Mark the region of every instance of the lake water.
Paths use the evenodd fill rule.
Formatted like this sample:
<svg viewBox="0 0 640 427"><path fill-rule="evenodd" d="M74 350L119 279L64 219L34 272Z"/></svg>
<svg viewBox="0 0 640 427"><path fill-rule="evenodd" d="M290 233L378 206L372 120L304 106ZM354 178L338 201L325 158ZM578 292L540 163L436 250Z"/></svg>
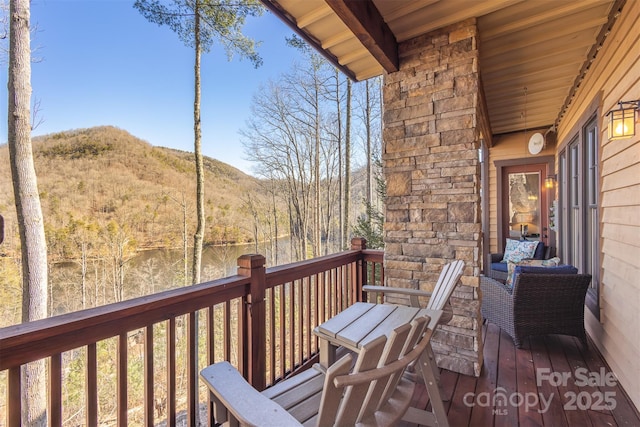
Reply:
<svg viewBox="0 0 640 427"><path fill-rule="evenodd" d="M81 268L78 263L70 262L55 264L50 270L49 281L51 289L50 312L54 315L110 303L119 299L114 296L120 294L124 300L154 293L169 289L190 285L190 279L185 280L183 255L183 251L174 249L155 249L140 252L126 262L123 268L124 276L122 288L115 286L117 274L110 259L89 260L87 264L87 270L83 286ZM237 260L240 255L258 253L265 256L267 267L291 262L290 251L290 239L278 239L278 248L276 253L275 243L260 243L257 248L255 244L242 245L208 246L203 249L201 282L213 280L237 274ZM191 275L192 252L190 249L187 255L187 277Z"/></svg>

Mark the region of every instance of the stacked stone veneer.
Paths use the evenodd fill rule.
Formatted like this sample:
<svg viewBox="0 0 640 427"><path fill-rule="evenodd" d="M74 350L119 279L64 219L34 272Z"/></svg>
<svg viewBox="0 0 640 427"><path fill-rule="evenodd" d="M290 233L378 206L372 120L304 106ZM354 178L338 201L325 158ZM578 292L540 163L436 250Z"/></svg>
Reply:
<svg viewBox="0 0 640 427"><path fill-rule="evenodd" d="M384 87L384 171L387 184L387 197L385 223L385 279L387 285L432 290L443 265L456 258L466 261L463 276L451 299L454 310L454 319L434 332L432 343L439 367L470 375L479 375L482 363L482 344L480 323L479 264L481 253L479 137L478 126L481 104L479 89L477 31L475 20L469 20L399 44L400 70L386 76Z"/></svg>

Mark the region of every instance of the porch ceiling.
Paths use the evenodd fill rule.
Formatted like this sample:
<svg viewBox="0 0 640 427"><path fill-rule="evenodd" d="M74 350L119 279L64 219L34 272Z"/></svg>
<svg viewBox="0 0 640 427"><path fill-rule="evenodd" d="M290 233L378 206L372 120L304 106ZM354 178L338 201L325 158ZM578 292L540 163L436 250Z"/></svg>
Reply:
<svg viewBox="0 0 640 427"><path fill-rule="evenodd" d="M614 19L615 12L624 4L624 0L416 0L407 1L385 0L358 1L340 0L262 0L265 4L341 69L355 80L362 80L397 70L398 64L397 43L469 18L477 17L479 31L480 73L487 104L492 133L496 135L528 129L547 128L557 123L571 99L574 86L580 83L581 75L592 59Z"/></svg>

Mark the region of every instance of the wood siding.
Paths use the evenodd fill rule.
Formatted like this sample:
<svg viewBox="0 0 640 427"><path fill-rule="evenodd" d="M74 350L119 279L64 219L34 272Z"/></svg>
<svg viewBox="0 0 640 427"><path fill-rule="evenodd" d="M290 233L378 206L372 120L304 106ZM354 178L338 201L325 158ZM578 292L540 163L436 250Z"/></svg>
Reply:
<svg viewBox="0 0 640 427"><path fill-rule="evenodd" d="M601 277L600 300L600 321L587 309L585 319L588 332L636 406L640 406L640 303L640 124L636 121L636 136L630 139L607 141L607 112L616 107L618 101L640 99L640 1L627 1L618 19L587 74L561 122L558 131L559 151L563 148L576 132L576 128L589 105L600 96L601 102L598 111L600 146L600 199L599 203L602 253L600 259Z"/></svg>

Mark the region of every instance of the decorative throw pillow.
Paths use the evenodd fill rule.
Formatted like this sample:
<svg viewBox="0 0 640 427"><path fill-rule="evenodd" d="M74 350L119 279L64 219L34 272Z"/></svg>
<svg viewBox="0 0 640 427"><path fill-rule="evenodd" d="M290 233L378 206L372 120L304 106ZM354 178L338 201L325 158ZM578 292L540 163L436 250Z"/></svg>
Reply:
<svg viewBox="0 0 640 427"><path fill-rule="evenodd" d="M502 262L518 262L524 259L529 258L533 258L536 248L539 242L537 241L521 241L510 239L506 239L506 245L505 250Z"/></svg>
<svg viewBox="0 0 640 427"><path fill-rule="evenodd" d="M507 277L505 283L505 285L512 290L515 279L515 268L518 264L514 262L507 262Z"/></svg>
<svg viewBox="0 0 640 427"><path fill-rule="evenodd" d="M524 259L517 263L517 264L523 266L521 265L532 266L538 266L540 267L545 266L545 261L547 260L535 259Z"/></svg>
<svg viewBox="0 0 640 427"><path fill-rule="evenodd" d="M539 242L534 253L533 258L541 260L544 259L546 248L545 244L543 242Z"/></svg>
<svg viewBox="0 0 640 427"><path fill-rule="evenodd" d="M508 262L507 277L505 284L508 288L512 289L515 283L517 275L521 273L554 274L577 274L578 269L571 265L562 265L556 264L561 260L557 257L547 260L540 260L528 259L522 260L518 263Z"/></svg>
<svg viewBox="0 0 640 427"><path fill-rule="evenodd" d="M549 267L556 266L560 265L560 258L558 257L554 257L547 260L543 260L542 262L542 266Z"/></svg>

